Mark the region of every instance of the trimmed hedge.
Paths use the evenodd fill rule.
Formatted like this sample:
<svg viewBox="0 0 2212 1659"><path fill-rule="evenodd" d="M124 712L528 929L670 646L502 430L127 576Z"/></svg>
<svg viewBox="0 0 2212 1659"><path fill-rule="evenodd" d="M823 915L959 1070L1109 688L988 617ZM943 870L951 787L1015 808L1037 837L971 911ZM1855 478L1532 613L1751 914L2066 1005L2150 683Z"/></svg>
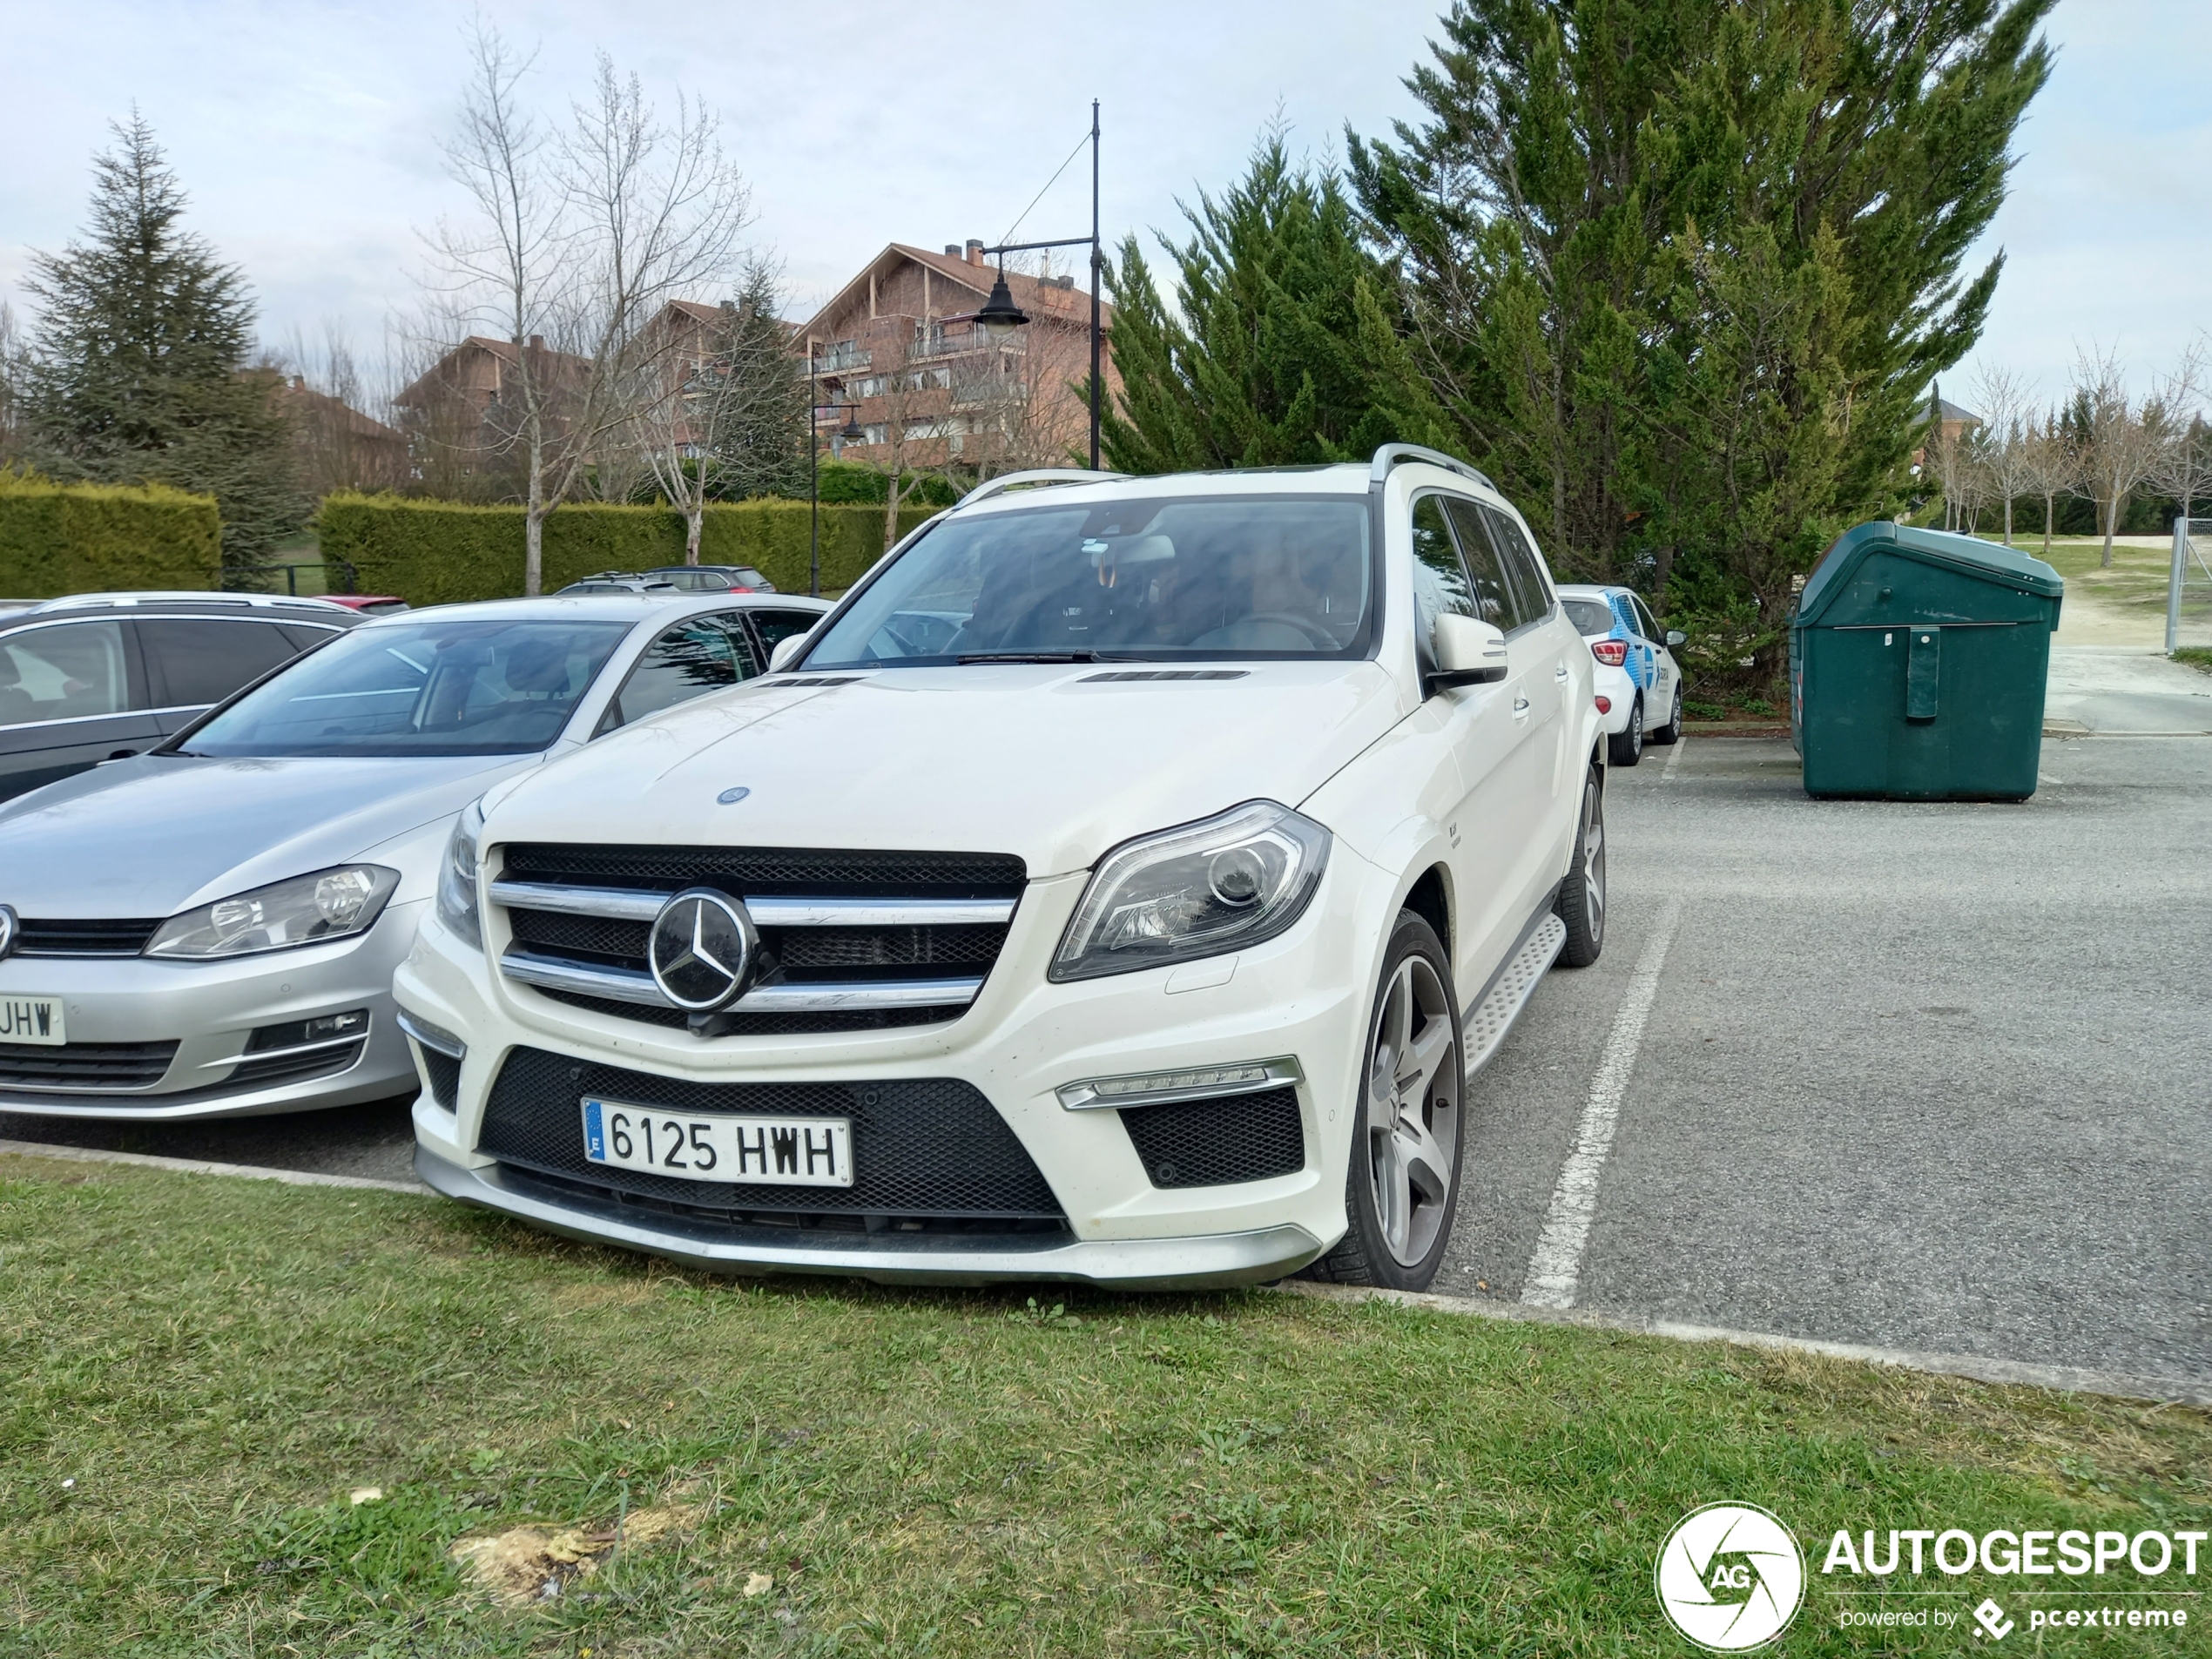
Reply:
<svg viewBox="0 0 2212 1659"><path fill-rule="evenodd" d="M324 558L353 563L361 591L396 594L415 606L512 597L522 591L525 547L525 509L340 493L326 498L316 523ZM608 570L637 570L684 562L684 518L664 507L565 503L545 520L543 585L549 593L584 576ZM702 532L702 563L752 564L784 591L805 593L809 584L809 503L766 499L706 507ZM825 505L821 509L821 583L826 593L851 586L883 552L883 513L880 507ZM900 511L901 536L933 515L933 509L917 508Z"/></svg>
<svg viewBox="0 0 2212 1659"><path fill-rule="evenodd" d="M219 586L222 569L219 513L214 498L156 484L129 486L56 482L31 474L0 468L0 596L44 599L78 592L141 590L211 590Z"/></svg>

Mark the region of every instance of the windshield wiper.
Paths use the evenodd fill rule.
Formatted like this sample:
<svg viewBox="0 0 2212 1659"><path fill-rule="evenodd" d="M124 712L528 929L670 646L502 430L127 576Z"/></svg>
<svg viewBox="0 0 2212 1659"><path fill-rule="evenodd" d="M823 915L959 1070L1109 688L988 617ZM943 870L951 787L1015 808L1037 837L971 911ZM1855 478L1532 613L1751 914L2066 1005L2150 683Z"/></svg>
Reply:
<svg viewBox="0 0 2212 1659"><path fill-rule="evenodd" d="M1078 649L1066 651L1010 651L966 653L958 655L954 660L958 665L988 663L1040 664L1085 664L1110 660L1094 650Z"/></svg>

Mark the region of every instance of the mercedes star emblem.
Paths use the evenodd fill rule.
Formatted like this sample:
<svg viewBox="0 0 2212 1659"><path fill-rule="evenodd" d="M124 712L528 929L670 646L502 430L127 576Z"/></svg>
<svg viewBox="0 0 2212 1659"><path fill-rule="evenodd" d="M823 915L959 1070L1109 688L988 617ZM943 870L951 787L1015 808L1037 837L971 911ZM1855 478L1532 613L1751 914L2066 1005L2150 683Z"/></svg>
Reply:
<svg viewBox="0 0 2212 1659"><path fill-rule="evenodd" d="M688 1011L703 1014L725 1008L742 995L756 962L759 936L743 903L715 889L694 888L678 893L664 903L652 924L648 942L648 960L655 982L674 1005Z"/></svg>

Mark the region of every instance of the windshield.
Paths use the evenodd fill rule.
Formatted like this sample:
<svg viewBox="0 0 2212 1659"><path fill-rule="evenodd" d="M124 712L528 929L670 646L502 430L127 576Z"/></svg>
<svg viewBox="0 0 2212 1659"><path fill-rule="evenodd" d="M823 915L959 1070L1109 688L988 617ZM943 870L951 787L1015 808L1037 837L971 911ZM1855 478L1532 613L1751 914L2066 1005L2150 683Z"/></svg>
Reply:
<svg viewBox="0 0 2212 1659"><path fill-rule="evenodd" d="M271 679L194 732L175 753L223 757L428 757L526 753L545 749L557 738L580 698L631 624L620 622L427 620L409 624L379 625L347 633Z"/></svg>
<svg viewBox="0 0 2212 1659"><path fill-rule="evenodd" d="M932 529L873 580L806 657L810 670L994 660L1150 660L1349 657L1366 651L1372 590L1368 505L1363 496L1128 499L1096 506L1043 506L951 520Z"/></svg>

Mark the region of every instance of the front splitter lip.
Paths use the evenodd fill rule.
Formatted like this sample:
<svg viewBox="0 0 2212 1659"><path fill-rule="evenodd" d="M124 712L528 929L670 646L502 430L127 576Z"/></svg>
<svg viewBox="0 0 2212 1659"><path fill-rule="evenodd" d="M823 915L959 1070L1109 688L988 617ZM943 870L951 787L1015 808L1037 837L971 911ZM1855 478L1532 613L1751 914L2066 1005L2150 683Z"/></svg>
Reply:
<svg viewBox="0 0 2212 1659"><path fill-rule="evenodd" d="M509 1186L496 1168L464 1168L418 1143L414 1168L426 1184L450 1198L505 1214L569 1238L638 1250L707 1271L751 1275L792 1273L854 1277L886 1284L978 1285L1003 1282L1074 1281L1120 1289L1170 1291L1226 1288L1284 1278L1322 1253L1323 1244L1304 1228L1288 1224L1256 1231L1185 1238L1075 1242L1020 1249L991 1238L907 1235L911 1242L890 1245L883 1234L795 1245L772 1239L726 1239L674 1226L644 1225L614 1207L581 1200L556 1204Z"/></svg>

